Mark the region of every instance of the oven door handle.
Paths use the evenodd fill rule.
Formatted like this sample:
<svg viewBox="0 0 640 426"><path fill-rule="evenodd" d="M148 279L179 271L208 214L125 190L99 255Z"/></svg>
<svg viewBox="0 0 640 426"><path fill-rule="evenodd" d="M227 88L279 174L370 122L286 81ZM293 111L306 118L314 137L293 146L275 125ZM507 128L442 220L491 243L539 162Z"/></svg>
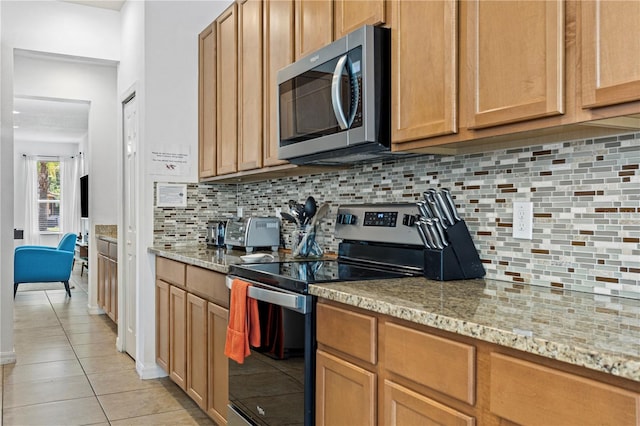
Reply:
<svg viewBox="0 0 640 426"><path fill-rule="evenodd" d="M307 296L299 295L277 291L269 290L253 285L251 285L247 290L247 294L250 298L280 306L296 311L303 314L310 312L311 308ZM230 276L226 276L226 286L230 291L232 288L232 281L238 277ZM237 278L252 284L258 284L242 278Z"/></svg>

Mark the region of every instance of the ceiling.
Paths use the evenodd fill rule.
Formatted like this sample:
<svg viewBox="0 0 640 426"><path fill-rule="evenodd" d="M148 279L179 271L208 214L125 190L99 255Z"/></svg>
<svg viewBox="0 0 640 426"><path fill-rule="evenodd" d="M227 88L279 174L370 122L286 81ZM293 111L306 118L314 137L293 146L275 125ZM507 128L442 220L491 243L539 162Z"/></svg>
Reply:
<svg viewBox="0 0 640 426"><path fill-rule="evenodd" d="M14 97L14 139L15 143L26 142L46 142L69 143L81 143L88 133L89 102L42 98Z"/></svg>
<svg viewBox="0 0 640 426"><path fill-rule="evenodd" d="M61 0L66 2L95 7L114 10L119 11L121 10L122 6L125 2L125 0Z"/></svg>
<svg viewBox="0 0 640 426"><path fill-rule="evenodd" d="M14 139L15 143L26 142L45 142L68 143L78 143L84 140L88 132L89 102L55 99L23 97L15 96L14 101ZM126 0L61 0L67 2L87 6L120 11Z"/></svg>

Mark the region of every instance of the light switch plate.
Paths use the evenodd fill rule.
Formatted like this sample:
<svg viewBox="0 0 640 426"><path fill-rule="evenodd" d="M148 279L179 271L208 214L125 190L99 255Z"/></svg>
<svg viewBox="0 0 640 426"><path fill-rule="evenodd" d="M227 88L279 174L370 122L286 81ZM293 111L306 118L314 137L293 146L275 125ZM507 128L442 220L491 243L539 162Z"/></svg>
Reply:
<svg viewBox="0 0 640 426"><path fill-rule="evenodd" d="M513 202L513 222L512 226L513 234L513 238L532 240L533 218L533 202Z"/></svg>

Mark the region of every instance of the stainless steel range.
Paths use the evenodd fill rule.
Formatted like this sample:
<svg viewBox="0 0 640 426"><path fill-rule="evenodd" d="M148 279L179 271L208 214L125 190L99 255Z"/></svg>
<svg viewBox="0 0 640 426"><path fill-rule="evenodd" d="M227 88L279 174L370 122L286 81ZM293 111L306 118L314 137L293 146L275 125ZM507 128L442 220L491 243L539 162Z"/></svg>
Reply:
<svg viewBox="0 0 640 426"><path fill-rule="evenodd" d="M246 264L231 266L226 285L231 288L234 279L238 278L250 283L248 297L258 300L261 335L261 347L251 347L251 353L242 364L229 360L229 403L228 425L313 425L315 421L315 298L308 293L309 284L361 280L368 280L423 275L424 245L414 226L406 225L406 218L417 213L415 204L340 205L336 219L336 238L340 239L338 259Z"/></svg>

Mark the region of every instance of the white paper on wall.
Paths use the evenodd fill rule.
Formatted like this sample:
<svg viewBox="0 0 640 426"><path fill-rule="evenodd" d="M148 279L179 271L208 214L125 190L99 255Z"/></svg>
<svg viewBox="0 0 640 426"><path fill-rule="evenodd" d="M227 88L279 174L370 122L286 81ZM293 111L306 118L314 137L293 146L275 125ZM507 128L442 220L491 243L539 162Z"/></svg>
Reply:
<svg viewBox="0 0 640 426"><path fill-rule="evenodd" d="M155 175L172 176L188 176L190 171L192 158L188 146L173 145L173 146L158 147L152 150L151 155L151 174Z"/></svg>

